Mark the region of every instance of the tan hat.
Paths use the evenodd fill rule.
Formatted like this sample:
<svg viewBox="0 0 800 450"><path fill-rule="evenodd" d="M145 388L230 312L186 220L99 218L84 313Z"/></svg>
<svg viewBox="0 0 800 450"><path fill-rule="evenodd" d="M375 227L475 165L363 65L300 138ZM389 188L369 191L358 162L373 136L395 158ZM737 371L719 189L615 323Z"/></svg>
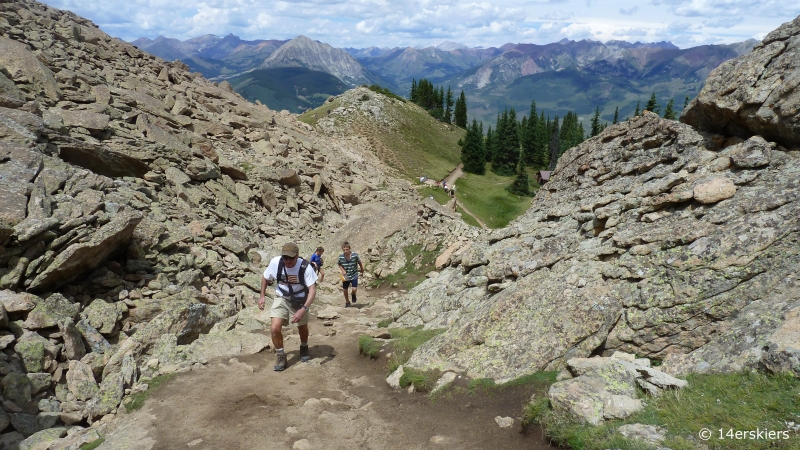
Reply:
<svg viewBox="0 0 800 450"><path fill-rule="evenodd" d="M282 248L281 255L291 257L297 257L299 253L299 249L297 245L294 243L289 242L291 243L286 243Z"/></svg>

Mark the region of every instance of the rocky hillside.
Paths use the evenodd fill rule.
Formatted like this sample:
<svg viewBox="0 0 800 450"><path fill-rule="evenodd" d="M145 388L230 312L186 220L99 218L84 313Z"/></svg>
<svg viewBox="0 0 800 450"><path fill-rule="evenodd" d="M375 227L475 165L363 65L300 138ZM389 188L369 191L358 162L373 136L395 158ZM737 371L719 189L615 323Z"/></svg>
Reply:
<svg viewBox="0 0 800 450"><path fill-rule="evenodd" d="M248 334L209 353L208 341L198 338L213 329L225 332L244 319L230 316L249 311L257 298L262 267L285 241L296 240L307 255L320 243L334 249L346 238L368 259L370 272L411 242L433 248L449 245L472 230L437 205L422 203L409 183L386 176L387 168L373 153L342 139L317 134L311 126L243 99L225 83L211 83L178 62L169 63L105 34L89 21L35 1L0 2L0 350L0 441L3 447L56 425L85 425L115 412L124 395L148 388L138 377L166 373L206 361L214 352L259 351L266 344ZM264 325L248 319L252 330ZM52 434L66 433L66 428L56 428Z"/></svg>
<svg viewBox="0 0 800 450"><path fill-rule="evenodd" d="M393 311L398 325L447 329L415 352L410 364L422 368L458 367L475 376L508 379L539 370L561 368L568 358L610 354L618 350L662 360L671 373L727 371L755 368L799 373L800 361L797 320L800 309L800 222L800 166L797 83L786 82L800 65L800 18L771 33L749 54L723 64L711 74L704 90L683 115L683 123L662 119L651 113L607 128L602 134L570 150L561 158L550 182L539 191L528 213L507 227L469 243L459 243L448 249L446 269L413 290Z"/></svg>

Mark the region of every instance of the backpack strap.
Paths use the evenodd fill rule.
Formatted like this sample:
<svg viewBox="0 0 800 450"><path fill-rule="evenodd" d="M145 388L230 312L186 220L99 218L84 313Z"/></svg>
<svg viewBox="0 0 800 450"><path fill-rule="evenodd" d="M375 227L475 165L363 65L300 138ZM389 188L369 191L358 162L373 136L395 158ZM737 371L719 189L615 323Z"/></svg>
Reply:
<svg viewBox="0 0 800 450"><path fill-rule="evenodd" d="M286 283L288 290L281 288L279 283L277 286L279 290L293 300L295 294L292 287L292 284L288 282L288 276L283 259L279 259L278 272L276 283L283 281ZM301 291L304 302L308 295L308 287L305 281L305 272L309 264L307 260L302 259L298 274L298 282L304 287Z"/></svg>

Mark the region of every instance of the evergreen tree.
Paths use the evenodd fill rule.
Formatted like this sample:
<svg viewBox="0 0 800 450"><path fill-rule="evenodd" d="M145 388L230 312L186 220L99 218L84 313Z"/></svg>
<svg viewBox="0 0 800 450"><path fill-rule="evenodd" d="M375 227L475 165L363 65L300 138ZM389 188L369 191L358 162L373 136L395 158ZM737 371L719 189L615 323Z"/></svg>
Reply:
<svg viewBox="0 0 800 450"><path fill-rule="evenodd" d="M657 102L657 100L655 92L653 92L645 108L648 111L658 114L660 111L660 107Z"/></svg>
<svg viewBox="0 0 800 450"><path fill-rule="evenodd" d="M676 115L673 109L674 100L670 99L668 103L664 112L664 116L663 116L665 119L674 120L676 119Z"/></svg>
<svg viewBox="0 0 800 450"><path fill-rule="evenodd" d="M619 115L619 107L617 106L615 110L614 118L613 119L612 124L616 124L618 123Z"/></svg>
<svg viewBox="0 0 800 450"><path fill-rule="evenodd" d="M417 84L415 79L412 79L412 83L410 95L410 99L413 103L417 103Z"/></svg>
<svg viewBox="0 0 800 450"><path fill-rule="evenodd" d="M448 123L448 124L452 123L452 114L453 110L452 110L454 102L451 89L448 85L445 101L444 122Z"/></svg>
<svg viewBox="0 0 800 450"><path fill-rule="evenodd" d="M634 113L634 117L640 116L640 102L637 101L637 103L636 108Z"/></svg>
<svg viewBox="0 0 800 450"><path fill-rule="evenodd" d="M463 128L467 128L467 108L465 95L462 89L460 96L456 102L455 107L454 113L454 117L455 125Z"/></svg>
<svg viewBox="0 0 800 450"><path fill-rule="evenodd" d="M537 123L534 138L534 143L535 147L534 154L534 164L536 167L543 168L547 166L549 159L548 147L550 134L549 135L550 125L550 121L549 117L545 118L544 112L541 112Z"/></svg>
<svg viewBox="0 0 800 450"><path fill-rule="evenodd" d="M551 127L551 132L549 144L548 148L549 150L549 164L548 169L552 172L555 168L560 154L559 129L559 120L557 115Z"/></svg>
<svg viewBox="0 0 800 450"><path fill-rule="evenodd" d="M479 127L477 120L473 119L472 125L468 129L464 141L464 146L462 146L462 153L463 171L483 175L485 172L486 157L484 154L484 144L483 140L482 123Z"/></svg>
<svg viewBox="0 0 800 450"><path fill-rule="evenodd" d="M524 164L521 163L517 165L516 176L512 184L507 187L508 191L514 194L522 196L530 196L530 186L528 174L526 170Z"/></svg>
<svg viewBox="0 0 800 450"><path fill-rule="evenodd" d="M686 109L690 101L689 97L687 96L686 95L683 107L684 111Z"/></svg>
<svg viewBox="0 0 800 450"><path fill-rule="evenodd" d="M591 137L597 136L601 131L600 118L600 114L599 107L596 107L596 110L591 121Z"/></svg>
<svg viewBox="0 0 800 450"><path fill-rule="evenodd" d="M516 167L519 161L519 139L517 129L516 113L514 109L509 110L504 110L497 125L496 132L496 152L493 157L492 162L492 171L497 174L503 176L509 176L514 175Z"/></svg>
<svg viewBox="0 0 800 450"><path fill-rule="evenodd" d="M496 144L495 133L490 125L487 130L485 139L484 144L484 154L487 162L491 162L493 159L496 152Z"/></svg>

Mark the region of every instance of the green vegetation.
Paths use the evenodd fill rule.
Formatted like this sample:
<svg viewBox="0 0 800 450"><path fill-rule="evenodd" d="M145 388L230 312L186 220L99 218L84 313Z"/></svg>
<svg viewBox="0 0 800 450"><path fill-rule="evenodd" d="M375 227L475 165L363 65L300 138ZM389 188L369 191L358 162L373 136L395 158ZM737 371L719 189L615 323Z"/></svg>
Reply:
<svg viewBox="0 0 800 450"><path fill-rule="evenodd" d="M361 335L358 340L358 346L360 354L372 358L377 358L379 352L382 344L375 340L372 336L366 335Z"/></svg>
<svg viewBox="0 0 800 450"><path fill-rule="evenodd" d="M479 227L480 229L480 224L475 217L470 214L464 210L464 209L457 205L456 210L461 216L464 221L465 222L470 225L475 227Z"/></svg>
<svg viewBox="0 0 800 450"><path fill-rule="evenodd" d="M416 392L430 392L434 388L436 383L441 375L440 371L421 371L414 369L409 368L405 369L403 374L399 381L401 387L408 387L409 385L413 385Z"/></svg>
<svg viewBox="0 0 800 450"><path fill-rule="evenodd" d="M392 352L392 356L389 361L388 368L388 373L391 374L401 365L405 364L410 358L414 350L424 343L445 331L444 329L424 330L421 326L413 328L397 328L391 329L392 341L391 340Z"/></svg>
<svg viewBox="0 0 800 450"><path fill-rule="evenodd" d="M388 97L404 102L407 100L397 95L392 92L387 88L383 88L376 84L374 84L367 87L374 92L380 93ZM366 87L368 86L363 86Z"/></svg>
<svg viewBox="0 0 800 450"><path fill-rule="evenodd" d="M465 96L462 90L459 98L455 103L455 111L453 111L453 95L449 85L446 94L442 86L438 87L434 86L429 80L423 78L417 83L416 79L412 79L410 98L412 102L420 106L428 111L430 115L440 121L451 124L455 118L455 124L462 128L466 128L467 118L467 109Z"/></svg>
<svg viewBox="0 0 800 450"><path fill-rule="evenodd" d="M257 70L234 77L229 80L235 91L251 102L259 101L274 110L281 110L285 109L298 114L306 109L320 106L332 95L339 95L347 89L337 77L326 73L299 67L286 68L264 69Z"/></svg>
<svg viewBox="0 0 800 450"><path fill-rule="evenodd" d="M420 283L425 279L425 274L435 269L435 260L439 253L440 247L430 250L426 250L420 245L411 245L404 248L406 263L404 267L399 271L384 278L377 279L370 284L371 287L379 287L386 284L404 289L410 289Z"/></svg>
<svg viewBox="0 0 800 450"><path fill-rule="evenodd" d="M381 320L377 323L377 327L381 328L385 328L389 326L390 324L394 322L394 319L390 317Z"/></svg>
<svg viewBox="0 0 800 450"><path fill-rule="evenodd" d="M479 218L490 228L501 228L505 226L512 220L526 211L530 205L531 197L522 197L509 192L505 189L514 181L514 177L506 177L495 174L490 171L486 171L486 175L482 176L466 173L464 177L456 182L458 198L469 210Z"/></svg>
<svg viewBox="0 0 800 450"><path fill-rule="evenodd" d="M128 397L123 403L127 412L130 412L138 409L142 407L149 396L155 390L174 377L176 374L165 374L167 375L162 375L152 378L148 383L148 391L139 392Z"/></svg>
<svg viewBox="0 0 800 450"><path fill-rule="evenodd" d="M105 438L100 438L95 440L89 443L86 443L80 446L79 450L93 450L97 448L105 442Z"/></svg>
<svg viewBox="0 0 800 450"><path fill-rule="evenodd" d="M766 375L748 372L732 374L696 374L687 376L688 386L681 391L668 392L657 398L648 398L644 409L625 420L608 421L598 426L577 424L567 418L556 415L550 408L546 399L535 401L525 409L525 421L542 425L548 437L557 444L579 450L603 449L612 448L638 450L649 448L642 443L625 440L616 430L620 425L638 423L665 427L668 431L667 437L662 446L677 450L689 450L703 447L731 449L800 449L800 433L787 431L788 439L758 439L738 439L727 435L728 430L741 431L771 430L781 432L788 429L785 422L800 422L800 380L789 375ZM697 434L704 429L710 429L710 439L701 442Z"/></svg>

